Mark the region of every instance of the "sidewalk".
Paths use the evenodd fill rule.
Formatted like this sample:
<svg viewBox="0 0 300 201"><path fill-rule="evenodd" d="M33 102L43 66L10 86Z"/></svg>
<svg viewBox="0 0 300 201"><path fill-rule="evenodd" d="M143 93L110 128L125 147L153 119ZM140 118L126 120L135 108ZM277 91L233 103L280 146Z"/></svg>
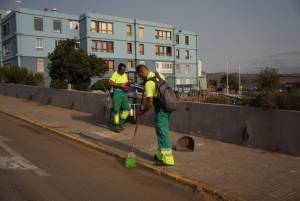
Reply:
<svg viewBox="0 0 300 201"><path fill-rule="evenodd" d="M285 155L216 141L194 136L192 136L195 141L195 152L185 152L173 151L175 162L175 166L169 167L155 167L153 157L157 146L154 128L141 125L138 125L137 135L134 153L136 154L139 166L150 169L161 175L191 186L199 190L219 197L225 200L251 200L255 201L260 200L300 200L300 157ZM72 138L81 139L81 142L91 145L91 143L99 145L109 152L114 153L117 157L124 158L131 149L132 138L134 133L135 125L128 123L125 124L125 130L120 133L111 132L112 127L104 117L61 108L20 99L0 95L0 112L21 118L35 124L42 125L59 133ZM171 132L171 138L175 148L178 139L184 135L180 133Z"/></svg>

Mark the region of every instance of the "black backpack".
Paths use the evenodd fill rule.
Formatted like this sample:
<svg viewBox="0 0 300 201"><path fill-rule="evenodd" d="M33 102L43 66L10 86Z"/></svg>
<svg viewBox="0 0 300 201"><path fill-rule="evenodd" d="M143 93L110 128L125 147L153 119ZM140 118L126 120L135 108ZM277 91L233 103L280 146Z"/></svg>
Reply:
<svg viewBox="0 0 300 201"><path fill-rule="evenodd" d="M159 73L155 72L155 76L148 79L147 80L147 81L151 80L155 82L157 91L158 93L158 97L156 97L158 104L162 105L167 111L175 111L178 109L179 101L179 100L176 94L170 85L164 80L159 76Z"/></svg>

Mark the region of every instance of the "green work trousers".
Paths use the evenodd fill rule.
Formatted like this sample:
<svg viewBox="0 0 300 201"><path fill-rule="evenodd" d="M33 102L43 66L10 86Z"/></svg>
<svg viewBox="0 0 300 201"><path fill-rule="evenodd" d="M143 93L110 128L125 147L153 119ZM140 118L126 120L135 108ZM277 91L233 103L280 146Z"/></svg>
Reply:
<svg viewBox="0 0 300 201"><path fill-rule="evenodd" d="M155 105L155 114L156 112L155 119L155 126L158 145L156 152L156 155L158 159L165 163L169 165L174 165L174 159L172 153L172 149L171 140L169 132L169 126L172 113L165 110L162 106L158 105Z"/></svg>
<svg viewBox="0 0 300 201"><path fill-rule="evenodd" d="M113 102L114 120L114 128L117 129L126 121L126 119L130 112L131 108L130 104L128 100L128 96L114 96L113 98ZM122 108L122 113L120 113L120 111Z"/></svg>

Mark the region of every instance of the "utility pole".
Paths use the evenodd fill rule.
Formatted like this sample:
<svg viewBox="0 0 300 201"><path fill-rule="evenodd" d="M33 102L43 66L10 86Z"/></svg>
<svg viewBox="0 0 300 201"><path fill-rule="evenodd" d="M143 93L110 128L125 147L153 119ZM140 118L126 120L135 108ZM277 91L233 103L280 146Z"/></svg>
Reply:
<svg viewBox="0 0 300 201"><path fill-rule="evenodd" d="M228 81L228 66L230 63L228 61L227 66L227 87L226 85L227 89L226 88L227 95L229 95L228 90L229 90Z"/></svg>
<svg viewBox="0 0 300 201"><path fill-rule="evenodd" d="M241 88L240 81L240 65L238 63L239 71L239 98L241 94L240 92Z"/></svg>

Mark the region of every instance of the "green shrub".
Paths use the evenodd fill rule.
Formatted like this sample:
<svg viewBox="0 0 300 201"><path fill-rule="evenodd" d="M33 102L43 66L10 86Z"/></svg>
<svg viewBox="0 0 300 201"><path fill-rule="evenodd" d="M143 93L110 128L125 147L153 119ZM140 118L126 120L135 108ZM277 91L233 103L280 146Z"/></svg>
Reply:
<svg viewBox="0 0 300 201"><path fill-rule="evenodd" d="M12 65L11 67L6 67L8 66L2 67L0 67L0 79L6 80L8 83L21 84L26 85L37 86L41 83L43 82L44 78L43 79L43 74L39 73L34 73L31 71L27 71L29 70L25 67L20 67L16 65Z"/></svg>
<svg viewBox="0 0 300 201"><path fill-rule="evenodd" d="M108 80L99 80L93 84L90 89L91 90L100 90L105 92L106 91L105 88L109 91L110 91L111 87ZM103 86L104 84L104 88Z"/></svg>
<svg viewBox="0 0 300 201"><path fill-rule="evenodd" d="M203 100L203 102L208 103L223 104L230 104L230 102L228 98L224 96L209 96Z"/></svg>
<svg viewBox="0 0 300 201"><path fill-rule="evenodd" d="M51 80L50 84L50 88L59 89L67 89L68 87L68 82L66 81L55 80Z"/></svg>
<svg viewBox="0 0 300 201"><path fill-rule="evenodd" d="M252 96L245 97L241 99L241 105L255 107L261 107L267 109L273 109L292 110L296 110L300 111L300 90L294 90L294 91L290 93L274 92L264 92L256 93Z"/></svg>

